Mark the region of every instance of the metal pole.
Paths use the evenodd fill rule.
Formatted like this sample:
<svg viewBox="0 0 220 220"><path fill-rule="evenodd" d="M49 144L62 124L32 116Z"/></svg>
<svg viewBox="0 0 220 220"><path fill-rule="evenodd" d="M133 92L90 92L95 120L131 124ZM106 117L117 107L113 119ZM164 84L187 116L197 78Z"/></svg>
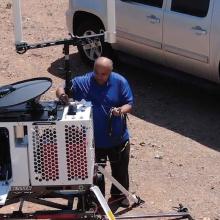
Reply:
<svg viewBox="0 0 220 220"><path fill-rule="evenodd" d="M100 190L97 186L93 186L92 188L91 186L91 191L93 191L97 198L107 217L110 220L115 220L114 214L112 212L108 205L108 204L102 194Z"/></svg>
<svg viewBox="0 0 220 220"><path fill-rule="evenodd" d="M174 214L170 213L172 214L166 213L168 214L156 214L137 216L125 216L117 217L116 215L115 219L118 220L134 219L140 219L147 218L145 219L150 218L148 219L153 218L175 218L188 219L192 219L189 214L185 213L186 214Z"/></svg>
<svg viewBox="0 0 220 220"><path fill-rule="evenodd" d="M14 25L15 40L15 44L19 44L23 42L22 25L21 7L21 1L19 0L12 0L13 8Z"/></svg>
<svg viewBox="0 0 220 220"><path fill-rule="evenodd" d="M24 198L20 198L19 212L22 212L23 207L24 203Z"/></svg>
<svg viewBox="0 0 220 220"><path fill-rule="evenodd" d="M107 1L106 5L107 9L107 30L105 34L105 41L109 43L115 43L116 41L116 5L115 0L105 0Z"/></svg>
<svg viewBox="0 0 220 220"><path fill-rule="evenodd" d="M66 76L64 77L66 77L65 82L66 80L65 90L66 94L70 95L70 90L71 90L70 86L71 74L70 65L70 61L69 48L70 46L68 42L64 44L64 47L63 52L65 56L65 72Z"/></svg>
<svg viewBox="0 0 220 220"><path fill-rule="evenodd" d="M102 166L98 166L98 170L108 179L114 184L112 185L114 185L128 198L134 203L137 204L139 204L139 200L136 196L136 195L133 194L128 191L114 178L106 171L105 170Z"/></svg>

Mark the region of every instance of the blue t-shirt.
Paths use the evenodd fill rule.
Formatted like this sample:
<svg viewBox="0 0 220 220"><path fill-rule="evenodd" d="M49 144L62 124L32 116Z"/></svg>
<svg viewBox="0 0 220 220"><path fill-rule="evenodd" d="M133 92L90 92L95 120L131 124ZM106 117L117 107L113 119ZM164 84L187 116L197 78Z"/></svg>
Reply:
<svg viewBox="0 0 220 220"><path fill-rule="evenodd" d="M109 135L109 112L112 107L120 107L126 104L133 105L133 97L132 92L128 83L126 79L122 76L117 73L112 72L106 84L104 85L99 85L96 81L94 77L94 71L85 75L74 78L71 82L72 86L73 96L75 100L80 101L83 99L92 102L93 108L94 133L95 139L95 144L96 148L109 148L117 146L121 144L129 139L128 128L124 129L124 124L121 117L117 117L113 116L112 122L112 135Z"/></svg>

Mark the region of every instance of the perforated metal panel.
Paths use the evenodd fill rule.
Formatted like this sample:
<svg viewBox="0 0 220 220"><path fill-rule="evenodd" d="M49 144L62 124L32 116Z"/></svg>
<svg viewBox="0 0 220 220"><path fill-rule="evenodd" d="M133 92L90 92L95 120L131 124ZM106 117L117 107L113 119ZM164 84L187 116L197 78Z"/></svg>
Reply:
<svg viewBox="0 0 220 220"><path fill-rule="evenodd" d="M34 170L34 176L35 180L40 182L44 181L48 182L49 181L55 181L59 179L59 171L58 150L57 137L56 126L54 125L49 125L44 126L40 125L41 126L37 126L33 127L32 137L33 145Z"/></svg>
<svg viewBox="0 0 220 220"><path fill-rule="evenodd" d="M85 126L81 125L82 126L70 125L72 126L65 125L65 138L66 152L66 156L67 160L66 160L68 180L80 180L78 179L84 180L88 178L88 173L87 152L87 146L86 137L87 129Z"/></svg>
<svg viewBox="0 0 220 220"><path fill-rule="evenodd" d="M30 122L28 126L28 133L29 143L28 150L30 170L30 177L31 185L36 186L77 186L93 184L94 166L94 149L93 126L91 106L89 105L85 108L80 108L76 116L68 115L68 107L64 110L62 119L58 121Z"/></svg>

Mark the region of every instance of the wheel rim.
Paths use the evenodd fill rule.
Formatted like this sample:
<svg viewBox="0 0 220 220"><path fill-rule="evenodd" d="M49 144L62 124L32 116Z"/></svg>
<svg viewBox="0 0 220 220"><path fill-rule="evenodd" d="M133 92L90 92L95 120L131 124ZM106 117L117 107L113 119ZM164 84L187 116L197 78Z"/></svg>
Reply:
<svg viewBox="0 0 220 220"><path fill-rule="evenodd" d="M87 57L88 58L93 61L94 61L99 57L102 55L103 48L102 47L102 43L100 39L98 38L92 39L88 38L87 40L86 38L86 42L82 47L84 52ZM87 30L84 34L84 36L93 35L97 34L95 32L91 30Z"/></svg>

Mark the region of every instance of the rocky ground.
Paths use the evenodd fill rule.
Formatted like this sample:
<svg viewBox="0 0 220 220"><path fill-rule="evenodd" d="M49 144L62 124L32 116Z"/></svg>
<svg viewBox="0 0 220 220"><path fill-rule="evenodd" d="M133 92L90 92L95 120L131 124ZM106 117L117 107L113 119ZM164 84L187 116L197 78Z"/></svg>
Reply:
<svg viewBox="0 0 220 220"><path fill-rule="evenodd" d="M131 152L130 167L131 190L147 202L140 208L136 209L134 213L149 213L161 211L170 211L172 207L182 203L187 206L195 219L208 219L215 220L220 219L220 118L219 96L197 87L166 77L156 76L153 71L140 69L123 64L117 69L127 77L133 89L136 101L135 108L129 120L132 147ZM16 54L14 46L11 0L0 0L0 85L6 84L33 77L46 76L53 80L53 87L44 97L48 99L54 98L54 92L56 87L64 81L62 46L30 51L23 55ZM68 5L68 0L44 1L25 0L23 6L24 37L29 42L37 42L52 39L57 39L67 36L65 21L65 11ZM80 74L90 70L91 68L82 63L76 48L71 48L71 69L74 74ZM26 207L29 211L39 207L26 203ZM12 211L16 206L10 206L7 210L2 208L2 211Z"/></svg>

